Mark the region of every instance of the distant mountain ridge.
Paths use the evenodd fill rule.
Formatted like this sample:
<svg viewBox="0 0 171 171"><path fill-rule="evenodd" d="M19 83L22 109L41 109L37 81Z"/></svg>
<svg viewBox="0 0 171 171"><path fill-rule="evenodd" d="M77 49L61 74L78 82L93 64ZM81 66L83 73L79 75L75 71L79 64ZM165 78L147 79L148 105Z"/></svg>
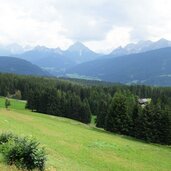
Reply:
<svg viewBox="0 0 171 171"><path fill-rule="evenodd" d="M79 42L74 43L76 44L71 45L68 49L64 51L59 48L48 48L44 46L38 46L33 49L29 51L23 52L25 53L14 55L17 56L19 58L24 59L32 63L37 65L42 68L45 69L52 74L56 76L60 76L64 74L66 70L67 69L72 67L76 65L84 62L93 60L97 59L100 55L92 51L86 47L86 46Z"/></svg>
<svg viewBox="0 0 171 171"><path fill-rule="evenodd" d="M77 66L72 68L72 69L67 70L67 74L76 74L81 76L94 77L95 77L104 81L117 82L123 83L126 84L132 84L134 83L139 84L162 85L170 86L171 84L171 47L167 47L169 48L164 48L150 51L141 53L127 55L125 56L121 56L117 58L114 56L110 55L110 58L103 59L99 60L96 60L78 65Z"/></svg>
<svg viewBox="0 0 171 171"><path fill-rule="evenodd" d="M112 57L116 57L126 55L137 53L140 53L149 51L158 49L167 47L171 47L171 41L167 40L162 38L162 39L159 40L155 42L153 42L149 40L145 41L141 41L137 43L133 44L135 43L128 44L127 46L123 47L119 47L113 50L110 55L112 55Z"/></svg>
<svg viewBox="0 0 171 171"><path fill-rule="evenodd" d="M59 75L63 73L66 69L67 68L71 67L75 65L75 62L70 59L69 59L63 55L63 51L58 48L59 49L52 49L42 46L38 46L33 49L22 54L17 55L17 57L28 61L42 68L47 70L49 72L54 75Z"/></svg>
<svg viewBox="0 0 171 171"><path fill-rule="evenodd" d="M29 62L25 60L16 58L15 57L1 56L0 57L0 72L5 73L13 73L21 75L29 75L46 76L51 76L48 72L43 70L37 66L32 64Z"/></svg>

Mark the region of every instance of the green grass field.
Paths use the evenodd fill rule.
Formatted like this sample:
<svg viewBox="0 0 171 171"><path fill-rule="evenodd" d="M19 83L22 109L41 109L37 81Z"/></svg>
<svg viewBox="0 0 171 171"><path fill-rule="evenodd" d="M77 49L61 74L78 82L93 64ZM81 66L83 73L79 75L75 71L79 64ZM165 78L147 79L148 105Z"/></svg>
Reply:
<svg viewBox="0 0 171 171"><path fill-rule="evenodd" d="M25 110L25 102L11 100L11 109L7 111L4 107L4 98L0 98L0 133L3 132L9 131L19 135L28 136L32 136L39 140L42 145L45 146L48 156L46 170L75 171L171 171L171 147L145 143L128 137L112 134L96 128L91 125L90 126L68 119L30 112L29 110ZM13 167L9 167L3 164L1 156L0 159L0 171L17 170Z"/></svg>

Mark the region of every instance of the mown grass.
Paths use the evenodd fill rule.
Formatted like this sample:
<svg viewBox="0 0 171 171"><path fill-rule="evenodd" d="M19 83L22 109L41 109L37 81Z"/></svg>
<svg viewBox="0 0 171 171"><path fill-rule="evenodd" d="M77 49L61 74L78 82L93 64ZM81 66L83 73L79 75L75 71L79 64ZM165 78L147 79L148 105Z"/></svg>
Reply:
<svg viewBox="0 0 171 171"><path fill-rule="evenodd" d="M4 99L0 98L0 132L4 132L9 131L19 135L33 136L39 140L41 144L45 146L48 156L46 170L79 171L171 171L171 148L167 146L149 144L124 136L117 135L103 131L103 130L68 119L30 112L29 110L25 110L25 103L23 102L12 100L11 103L11 109L9 110L4 109ZM0 156L0 170L17 170L13 167L9 167L3 164Z"/></svg>

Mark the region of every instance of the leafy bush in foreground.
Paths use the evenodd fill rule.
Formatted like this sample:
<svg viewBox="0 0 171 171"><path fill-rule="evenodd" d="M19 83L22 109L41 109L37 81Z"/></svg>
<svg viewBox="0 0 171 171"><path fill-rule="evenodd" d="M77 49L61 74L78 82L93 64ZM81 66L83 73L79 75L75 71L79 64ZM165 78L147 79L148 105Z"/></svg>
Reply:
<svg viewBox="0 0 171 171"><path fill-rule="evenodd" d="M5 162L9 165L16 165L17 168L30 170L37 169L41 171L43 171L45 166L46 157L44 149L39 147L40 144L35 140L31 138L27 137L23 137L11 136L13 135L6 133L8 134L4 134L0 135L0 142L5 141L0 145L1 151L1 152L4 156ZM6 139L4 138L1 137L6 137Z"/></svg>
<svg viewBox="0 0 171 171"><path fill-rule="evenodd" d="M9 140L15 138L15 136L11 133L2 133L0 136L0 145L1 145L8 142Z"/></svg>

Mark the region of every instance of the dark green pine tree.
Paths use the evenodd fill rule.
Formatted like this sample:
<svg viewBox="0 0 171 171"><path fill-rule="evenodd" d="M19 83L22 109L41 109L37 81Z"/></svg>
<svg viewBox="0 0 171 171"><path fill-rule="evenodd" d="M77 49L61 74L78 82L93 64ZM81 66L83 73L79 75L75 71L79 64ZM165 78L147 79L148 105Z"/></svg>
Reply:
<svg viewBox="0 0 171 171"><path fill-rule="evenodd" d="M31 109L33 111L35 108L35 102L34 93L32 89L31 89L28 94L27 101L26 108Z"/></svg>
<svg viewBox="0 0 171 171"><path fill-rule="evenodd" d="M35 89L34 92L34 109L38 112L39 111L41 107L41 103L40 99L41 93L39 89Z"/></svg>
<svg viewBox="0 0 171 171"><path fill-rule="evenodd" d="M84 99L82 105L80 113L81 117L81 120L82 122L87 124L91 122L91 114L92 116L89 103L87 99Z"/></svg>
<svg viewBox="0 0 171 171"><path fill-rule="evenodd" d="M129 131L130 117L128 113L128 107L126 102L126 98L123 93L119 92L116 92L111 103L110 107L109 112L106 118L105 128L106 130L122 134L129 134Z"/></svg>
<svg viewBox="0 0 171 171"><path fill-rule="evenodd" d="M99 102L99 111L97 116L96 125L96 126L100 128L104 128L105 126L105 119L108 112L108 106L106 101L102 100Z"/></svg>
<svg viewBox="0 0 171 171"><path fill-rule="evenodd" d="M48 91L48 95L49 93L48 98L47 109L47 113L58 116L60 116L61 111L60 110L60 93L54 89L52 89Z"/></svg>
<svg viewBox="0 0 171 171"><path fill-rule="evenodd" d="M157 101L159 102L155 105L154 112L154 116L153 121L155 125L154 124L153 133L154 135L152 141L153 142L165 144L171 144L171 114L170 116L169 111L167 107L163 106L164 105L160 102L162 101Z"/></svg>
<svg viewBox="0 0 171 171"><path fill-rule="evenodd" d="M169 110L167 110L159 100L155 106L151 101L151 104L145 106L142 110L141 114L138 115L138 116L134 122L135 128L134 127L135 134L134 136L140 139L142 139L146 141L151 142L165 144L170 144L171 142L171 120L169 112Z"/></svg>
<svg viewBox="0 0 171 171"><path fill-rule="evenodd" d="M71 119L75 119L76 120L81 121L81 116L80 112L82 105L82 103L80 97L75 94L73 94L72 93L71 98L69 102L70 102L69 108L70 106L70 110L69 111L67 111L71 113L68 113L68 115Z"/></svg>
<svg viewBox="0 0 171 171"><path fill-rule="evenodd" d="M139 117L140 124L137 125L137 138L139 138L149 142L153 142L152 141L154 138L154 134L153 132L155 127L154 112L154 106L152 102L150 102L152 103L147 105L143 108L142 113Z"/></svg>
<svg viewBox="0 0 171 171"><path fill-rule="evenodd" d="M136 137L138 136L139 132L139 125L141 124L141 120L142 110L143 109L141 105L138 103L138 99L137 98L135 105L134 103L134 107L132 113L132 118L131 122L132 120L131 124L130 135Z"/></svg>
<svg viewBox="0 0 171 171"><path fill-rule="evenodd" d="M67 113L66 115L67 111L67 103L66 94L63 92L62 91L60 103L60 107L61 115L59 116L67 117Z"/></svg>

